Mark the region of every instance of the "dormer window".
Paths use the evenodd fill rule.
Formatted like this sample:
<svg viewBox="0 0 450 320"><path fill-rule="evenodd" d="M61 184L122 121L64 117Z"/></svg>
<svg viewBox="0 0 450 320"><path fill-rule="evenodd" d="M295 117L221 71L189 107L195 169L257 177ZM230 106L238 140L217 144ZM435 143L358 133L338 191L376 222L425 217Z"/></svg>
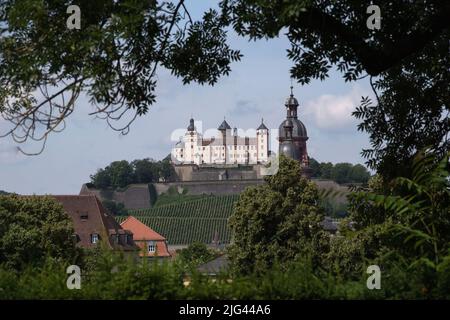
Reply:
<svg viewBox="0 0 450 320"><path fill-rule="evenodd" d="M86 212L81 212L80 214L80 218L83 222L84 221L88 220L88 213Z"/></svg>
<svg viewBox="0 0 450 320"><path fill-rule="evenodd" d="M99 235L95 233L93 234L91 234L91 242L92 244L96 244L97 243L99 239Z"/></svg>
<svg viewBox="0 0 450 320"><path fill-rule="evenodd" d="M153 241L149 241L148 244L148 252L151 253L155 253L156 251L156 243Z"/></svg>

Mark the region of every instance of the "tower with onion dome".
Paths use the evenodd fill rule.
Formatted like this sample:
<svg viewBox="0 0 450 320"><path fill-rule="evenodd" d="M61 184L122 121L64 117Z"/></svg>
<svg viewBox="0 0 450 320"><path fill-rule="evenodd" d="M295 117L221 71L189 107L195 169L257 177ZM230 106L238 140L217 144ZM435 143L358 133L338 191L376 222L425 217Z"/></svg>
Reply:
<svg viewBox="0 0 450 320"><path fill-rule="evenodd" d="M299 120L297 111L299 104L293 93L293 88L291 85L291 93L285 102L286 112L286 119L280 124L278 137L279 143L279 154L295 160L299 161L304 168L308 168L309 163L308 159L307 146L306 142L308 139L306 128L304 124Z"/></svg>

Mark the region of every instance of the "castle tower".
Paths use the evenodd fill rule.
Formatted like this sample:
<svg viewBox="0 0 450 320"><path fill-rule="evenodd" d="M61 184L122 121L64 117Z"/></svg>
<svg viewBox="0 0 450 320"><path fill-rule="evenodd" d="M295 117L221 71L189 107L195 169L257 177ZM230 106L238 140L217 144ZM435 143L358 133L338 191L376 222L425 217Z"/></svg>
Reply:
<svg viewBox="0 0 450 320"><path fill-rule="evenodd" d="M289 157L298 161L300 161L303 167L307 168L309 164L308 159L307 147L306 142L308 139L306 128L304 124L298 119L297 112L299 104L293 93L293 88L291 85L291 93L285 102L286 112L286 119L279 125L279 154L284 154Z"/></svg>
<svg viewBox="0 0 450 320"><path fill-rule="evenodd" d="M221 163L223 161L224 164L227 163L228 155L227 151L228 145L229 143L231 146L231 126L226 122L225 118L223 121L218 128L218 129L221 133L222 143L222 149L219 154L220 154L219 158ZM230 140L230 141L228 141L226 140Z"/></svg>
<svg viewBox="0 0 450 320"><path fill-rule="evenodd" d="M257 139L257 162L264 162L268 161L269 151L269 131L267 127L265 125L262 118L260 126L258 127L256 131Z"/></svg>
<svg viewBox="0 0 450 320"><path fill-rule="evenodd" d="M184 137L184 154L185 156L184 161L188 163L192 163L199 164L201 161L201 157L199 154L199 145L202 145L201 139L202 139L198 132L196 130L194 123L194 119L191 117L190 122Z"/></svg>

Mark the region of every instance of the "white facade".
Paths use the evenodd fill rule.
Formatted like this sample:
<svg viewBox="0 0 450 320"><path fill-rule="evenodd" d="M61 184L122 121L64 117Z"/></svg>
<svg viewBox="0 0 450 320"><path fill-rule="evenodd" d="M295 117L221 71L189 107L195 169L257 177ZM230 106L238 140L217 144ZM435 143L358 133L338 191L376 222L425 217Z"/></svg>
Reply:
<svg viewBox="0 0 450 320"><path fill-rule="evenodd" d="M217 136L210 139L204 139L201 133L199 133L193 125L193 119L191 119L191 124L185 134L172 150L172 159L175 163L182 164L251 164L264 163L268 162L269 156L269 131L262 123L257 130L256 137L239 137L236 132L232 133L233 132L225 120L220 127Z"/></svg>

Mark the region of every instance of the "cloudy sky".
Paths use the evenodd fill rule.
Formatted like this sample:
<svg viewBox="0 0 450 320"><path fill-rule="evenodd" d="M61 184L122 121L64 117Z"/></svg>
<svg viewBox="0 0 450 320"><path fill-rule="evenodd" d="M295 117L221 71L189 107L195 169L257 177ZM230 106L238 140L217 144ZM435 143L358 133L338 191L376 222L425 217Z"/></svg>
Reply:
<svg viewBox="0 0 450 320"><path fill-rule="evenodd" d="M123 136L110 129L105 122L88 115L93 108L84 97L79 100L75 111L68 120L67 127L63 132L50 136L45 151L40 156L24 156L17 152L16 145L8 138L0 138L0 190L25 194L77 194L83 183L89 181L90 174L116 160L129 160L145 158L161 159L169 153L177 138L187 125L191 114L206 133L218 126L225 117L232 127L236 127L245 131L258 127L262 117L269 128L276 129L286 115L284 101L290 92L290 81L289 70L293 63L285 56L289 43L284 35L277 40L250 42L230 33L230 42L235 49L240 49L244 56L240 62L233 64L230 76L223 78L213 87L194 84L183 86L180 80L170 75L166 70L160 69L158 77L157 101L146 115L137 119L132 126L129 135ZM361 148L368 146L368 137L356 130L357 121L350 114L359 103L361 96L372 95L367 80L347 84L338 73L332 72L326 81L313 81L304 87L294 83L294 94L299 101L299 117L307 128L309 137L308 144L309 155L320 161L364 163L360 155ZM276 134L272 134L271 150L277 151ZM191 14L197 17L204 8L194 7ZM21 146L27 151L35 151L39 145ZM0 118L0 129L6 127Z"/></svg>

